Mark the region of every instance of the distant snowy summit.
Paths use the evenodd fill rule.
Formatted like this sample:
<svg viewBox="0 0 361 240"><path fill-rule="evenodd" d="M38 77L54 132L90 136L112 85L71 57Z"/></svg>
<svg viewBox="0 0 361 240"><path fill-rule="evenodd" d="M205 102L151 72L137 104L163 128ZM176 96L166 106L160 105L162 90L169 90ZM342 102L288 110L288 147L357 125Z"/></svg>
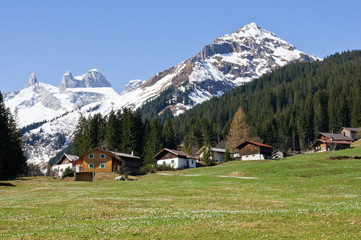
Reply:
<svg viewBox="0 0 361 240"><path fill-rule="evenodd" d="M67 71L63 76L62 80L60 84L60 87L67 88L85 88L106 87L111 87L111 85L101 73L96 69L91 69L85 74L81 76L76 76L74 77L70 71Z"/></svg>
<svg viewBox="0 0 361 240"><path fill-rule="evenodd" d="M167 102L160 104L172 110L173 115L177 115L198 104L210 99L215 96L219 96L235 87L251 81L277 68L290 63L307 61L312 62L320 59L297 50L294 46L279 38L274 34L262 28L255 23L251 23L240 28L233 33L217 38L210 44L203 47L198 54L180 63L153 76L147 81L136 87L130 89L123 95L127 105L135 108L140 107L150 99L155 99L162 92L170 87L174 88L173 93L167 95L171 98L164 100ZM158 111L163 113L163 108ZM134 85L131 81L128 85Z"/></svg>
<svg viewBox="0 0 361 240"><path fill-rule="evenodd" d="M140 87L141 87L142 84L146 82L145 81L138 79L134 79L136 80L130 80L128 84L124 86L124 88L123 92L119 93L122 95L126 94L135 90Z"/></svg>
<svg viewBox="0 0 361 240"><path fill-rule="evenodd" d="M35 73L32 73L27 83L25 88L27 88L38 84L38 82L36 78Z"/></svg>

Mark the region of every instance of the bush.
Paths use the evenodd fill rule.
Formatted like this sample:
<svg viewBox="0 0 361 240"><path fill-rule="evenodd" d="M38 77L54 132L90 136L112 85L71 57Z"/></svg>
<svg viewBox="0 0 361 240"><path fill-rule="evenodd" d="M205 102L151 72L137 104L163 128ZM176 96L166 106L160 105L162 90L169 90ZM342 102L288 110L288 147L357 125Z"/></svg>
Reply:
<svg viewBox="0 0 361 240"><path fill-rule="evenodd" d="M67 177L73 177L74 175L73 171L71 171L73 170L69 168L71 167L67 167L64 172L64 178Z"/></svg>

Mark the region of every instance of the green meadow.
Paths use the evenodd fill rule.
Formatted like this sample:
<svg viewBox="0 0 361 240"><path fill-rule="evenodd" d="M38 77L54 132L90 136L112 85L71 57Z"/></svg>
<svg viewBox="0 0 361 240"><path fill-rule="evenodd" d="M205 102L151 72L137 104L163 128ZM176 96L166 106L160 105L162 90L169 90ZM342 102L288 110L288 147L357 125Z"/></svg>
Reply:
<svg viewBox="0 0 361 240"><path fill-rule="evenodd" d="M333 153L315 153L279 160L252 162L231 162L216 166L140 176L139 180L118 182L111 180L104 180L92 182L77 182L53 179L49 177L38 177L12 181L0 182L0 239L322 239L354 239L361 238L361 160L355 159L331 160L327 158ZM337 152L337 155L361 156L361 147Z"/></svg>

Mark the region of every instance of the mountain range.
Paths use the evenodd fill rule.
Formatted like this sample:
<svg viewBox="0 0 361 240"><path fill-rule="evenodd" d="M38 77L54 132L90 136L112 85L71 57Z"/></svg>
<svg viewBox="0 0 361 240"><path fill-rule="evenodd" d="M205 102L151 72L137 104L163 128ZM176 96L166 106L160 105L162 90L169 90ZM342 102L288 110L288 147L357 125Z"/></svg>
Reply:
<svg viewBox="0 0 361 240"><path fill-rule="evenodd" d="M233 88L248 82L289 63L320 60L315 57L301 52L292 45L254 23L250 23L233 33L217 38L210 44L202 48L198 54L182 62L151 77L148 81L132 80L124 87L124 91L119 94L115 92L105 77L95 69L90 70L82 76L73 76L69 71L65 73L59 86L53 86L38 81L34 73L32 73L24 89L4 94L5 103L17 117L19 126L26 129L24 132L25 150L30 162L45 166L48 160L72 141L75 127L80 116L88 116L97 113L107 114L112 110L119 110L125 107L136 109L141 107L148 102L157 98L163 91L171 89L166 106L174 115L178 115L198 104L210 99L215 96L219 96Z"/></svg>

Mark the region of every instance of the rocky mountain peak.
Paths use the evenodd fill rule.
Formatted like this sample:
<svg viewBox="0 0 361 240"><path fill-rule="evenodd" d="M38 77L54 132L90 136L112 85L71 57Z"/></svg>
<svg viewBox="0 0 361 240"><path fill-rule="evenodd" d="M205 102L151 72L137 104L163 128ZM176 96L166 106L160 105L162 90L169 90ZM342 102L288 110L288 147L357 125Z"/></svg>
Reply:
<svg viewBox="0 0 361 240"><path fill-rule="evenodd" d="M101 73L96 69L91 69L85 74L81 76L73 76L71 72L67 71L63 76L60 86L62 88L84 88L105 87L111 87L111 85Z"/></svg>
<svg viewBox="0 0 361 240"><path fill-rule="evenodd" d="M145 81L138 79L134 79L136 80L130 80L128 84L124 86L124 91L120 93L122 94L120 95L124 95L125 94L133 91L140 87Z"/></svg>
<svg viewBox="0 0 361 240"><path fill-rule="evenodd" d="M27 83L25 88L27 88L35 85L38 84L37 77L36 79L35 73L31 73L30 77Z"/></svg>

